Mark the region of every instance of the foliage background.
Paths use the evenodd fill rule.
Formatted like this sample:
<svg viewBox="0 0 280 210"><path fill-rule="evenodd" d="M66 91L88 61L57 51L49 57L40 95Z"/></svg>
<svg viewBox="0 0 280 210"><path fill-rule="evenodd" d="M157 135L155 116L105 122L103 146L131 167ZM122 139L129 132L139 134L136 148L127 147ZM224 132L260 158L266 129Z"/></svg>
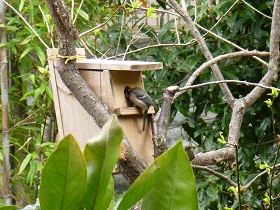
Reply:
<svg viewBox="0 0 280 210"><path fill-rule="evenodd" d="M43 1L8 1L15 8L7 7L7 24L8 42L5 46L9 49L10 69L10 86L9 94L11 116L10 120L13 161L13 172L12 183L17 193L15 198L18 204L23 205L35 202L40 172L45 161L53 147L55 132L54 112L52 102L52 95L49 85L49 76L47 64L46 47L56 47L57 43L53 24ZM127 52L125 59L153 60L164 62L164 69L160 71L148 71L144 73L146 89L156 102L160 104L163 89L171 85L183 86L188 78L205 60L193 38L184 25L179 25L177 31L174 20L164 21L164 13L156 13L159 23L157 27L146 24L149 18L144 10L140 15L133 2L128 1L122 8L120 1L64 1L71 11L75 24L80 34L108 20L103 26L80 37L92 53L98 57L111 57ZM218 5L208 5L206 1L197 2L196 7L191 6L187 7L195 22L205 28L245 49L251 50L268 51L271 20L263 15L272 16L273 1L243 1L221 0ZM188 135L187 142L197 145L196 151L209 151L223 147L217 140L221 131L227 137L230 114L230 107L224 102L222 94L218 86L214 85L190 90L175 101L172 111L172 120L178 111L184 116L180 124ZM240 145L238 149L241 183L245 184L262 171L258 166L265 163L272 167L277 150L274 141L279 132L279 98L274 99L273 107L269 107L263 102L271 97L265 94L260 100L247 111L242 125ZM233 192L228 190L230 186L222 180L213 175L200 171L195 171L198 190L200 209L213 209L237 206L237 200ZM254 82L259 82L267 68L251 58L245 57L225 60L219 63L225 78ZM266 174L256 181L248 191L242 193L242 204L247 205L253 209L263 209L262 201L269 188L269 179ZM235 47L201 30L213 56L224 54L236 51ZM236 181L235 166L230 163L223 163L213 168ZM228 84L234 96L240 98L249 92L253 87L234 84ZM204 71L197 80L196 84L215 80L210 71ZM276 197L280 189L279 177L273 180L273 190ZM25 19L44 42L43 44L26 24ZM85 47L78 40L77 47ZM275 198L275 205L279 204L279 199ZM164 44L179 44L170 47ZM162 9L155 3L154 8ZM273 86L278 87L279 80Z"/></svg>

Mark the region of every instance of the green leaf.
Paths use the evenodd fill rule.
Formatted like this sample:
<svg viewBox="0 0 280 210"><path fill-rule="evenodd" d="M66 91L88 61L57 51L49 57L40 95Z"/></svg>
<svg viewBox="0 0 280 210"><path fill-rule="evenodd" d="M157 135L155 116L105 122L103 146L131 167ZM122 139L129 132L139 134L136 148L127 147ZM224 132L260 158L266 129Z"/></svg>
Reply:
<svg viewBox="0 0 280 210"><path fill-rule="evenodd" d="M24 100L29 97L34 95L35 94L35 90L32 90L24 94L20 100L20 101Z"/></svg>
<svg viewBox="0 0 280 210"><path fill-rule="evenodd" d="M142 209L159 209L163 210L167 209L171 210L176 209L188 209L193 210L198 209L198 204L195 181L192 169L188 157L184 151L182 141L178 141L178 143L154 161L138 178L129 189L120 203L118 210L125 210L129 208L142 198L143 198L142 205Z"/></svg>
<svg viewBox="0 0 280 210"><path fill-rule="evenodd" d="M274 87L272 87L271 91L272 92L266 95L270 95L274 98L273 99L278 97L278 93L276 88Z"/></svg>
<svg viewBox="0 0 280 210"><path fill-rule="evenodd" d="M23 8L24 4L24 2L26 1L22 0L20 2L19 8L19 12L21 12Z"/></svg>
<svg viewBox="0 0 280 210"><path fill-rule="evenodd" d="M86 20L89 21L89 17L87 13L82 10L79 10L79 15Z"/></svg>
<svg viewBox="0 0 280 210"><path fill-rule="evenodd" d="M155 8L152 7L148 8L146 15L147 13L147 17L151 18L155 18L158 16L154 13L154 9Z"/></svg>
<svg viewBox="0 0 280 210"><path fill-rule="evenodd" d="M35 45L35 49L37 53L42 66L44 66L46 61L46 56L44 52L41 47L37 45L36 47Z"/></svg>
<svg viewBox="0 0 280 210"><path fill-rule="evenodd" d="M33 83L36 87L35 76L34 74L30 74L29 77L29 78L32 82L32 85Z"/></svg>
<svg viewBox="0 0 280 210"><path fill-rule="evenodd" d="M158 37L160 40L164 38L163 37L167 35L167 31L171 29L174 25L175 20L172 20L170 21L163 25L163 26L160 30L158 34Z"/></svg>
<svg viewBox="0 0 280 210"><path fill-rule="evenodd" d="M17 210L21 208L13 205L9 205L11 206L2 206L1 205L0 210Z"/></svg>
<svg viewBox="0 0 280 210"><path fill-rule="evenodd" d="M103 127L100 132L98 136L88 141L84 151L84 155L86 162L88 170L88 178L86 198L84 206L87 210L92 209L107 209L109 206L113 196L113 187L112 172L118 160L119 156L119 150L120 144L123 138L122 130L118 121L116 115L112 115L112 116L108 121Z"/></svg>
<svg viewBox="0 0 280 210"><path fill-rule="evenodd" d="M53 96L52 89L48 86L46 86L46 92L49 98L53 100Z"/></svg>
<svg viewBox="0 0 280 210"><path fill-rule="evenodd" d="M83 202L86 190L86 173L86 167L84 158L79 146L75 139L72 135L68 135L62 139L57 148L52 154L46 164L42 172L42 176L39 193L39 197L41 208L41 210L70 210L80 210Z"/></svg>
<svg viewBox="0 0 280 210"><path fill-rule="evenodd" d="M21 174L24 169L25 169L29 162L32 156L32 154L28 154L23 161L20 167L18 174Z"/></svg>
<svg viewBox="0 0 280 210"><path fill-rule="evenodd" d="M25 126L18 126L18 128L23 129L30 131L41 131L41 128L39 127Z"/></svg>
<svg viewBox="0 0 280 210"><path fill-rule="evenodd" d="M41 92L41 87L40 87L36 89L34 95L34 101L40 96Z"/></svg>
<svg viewBox="0 0 280 210"><path fill-rule="evenodd" d="M31 159L29 163L30 168L27 175L26 180L28 184L29 182L29 186L31 187L33 183L33 181L37 171L37 161L36 163L34 159Z"/></svg>
<svg viewBox="0 0 280 210"><path fill-rule="evenodd" d="M197 55L192 55L188 56L187 60L188 64L188 68L191 70L195 69L194 68L197 64L199 60L199 59Z"/></svg>
<svg viewBox="0 0 280 210"><path fill-rule="evenodd" d="M20 57L19 60L20 60L26 56L33 48L32 46L28 46L23 52Z"/></svg>
<svg viewBox="0 0 280 210"><path fill-rule="evenodd" d="M49 71L49 70L45 68L38 66L38 71L42 74L46 74L47 73L48 75Z"/></svg>
<svg viewBox="0 0 280 210"><path fill-rule="evenodd" d="M20 44L21 45L25 45L31 41L33 39L30 37L28 37L24 39Z"/></svg>

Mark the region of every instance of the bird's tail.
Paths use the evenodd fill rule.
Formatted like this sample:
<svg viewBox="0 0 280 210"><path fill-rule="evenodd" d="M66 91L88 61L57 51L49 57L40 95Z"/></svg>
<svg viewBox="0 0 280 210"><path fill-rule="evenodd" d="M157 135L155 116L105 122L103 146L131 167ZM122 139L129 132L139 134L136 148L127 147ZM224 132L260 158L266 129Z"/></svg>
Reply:
<svg viewBox="0 0 280 210"><path fill-rule="evenodd" d="M146 122L148 109L146 109L143 114L143 132L145 130L145 126Z"/></svg>

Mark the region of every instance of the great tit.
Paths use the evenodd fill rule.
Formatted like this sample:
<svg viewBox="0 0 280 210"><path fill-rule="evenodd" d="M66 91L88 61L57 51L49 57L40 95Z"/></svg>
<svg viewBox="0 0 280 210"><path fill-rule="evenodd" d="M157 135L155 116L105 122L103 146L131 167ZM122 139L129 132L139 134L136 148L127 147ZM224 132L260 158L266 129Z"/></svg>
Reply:
<svg viewBox="0 0 280 210"><path fill-rule="evenodd" d="M128 86L126 86L124 90L124 94L129 104L130 105L134 105L140 108L143 114L143 131L145 130L145 126L147 115L148 110L150 106L154 106L155 108L155 103L154 103L149 95L141 88L137 87L131 88Z"/></svg>

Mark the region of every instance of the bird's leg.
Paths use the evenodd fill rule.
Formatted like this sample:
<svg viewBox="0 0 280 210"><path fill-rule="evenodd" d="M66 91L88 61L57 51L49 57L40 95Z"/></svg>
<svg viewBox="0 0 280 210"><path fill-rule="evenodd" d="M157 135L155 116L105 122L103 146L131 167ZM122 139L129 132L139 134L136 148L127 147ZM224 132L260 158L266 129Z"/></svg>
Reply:
<svg viewBox="0 0 280 210"><path fill-rule="evenodd" d="M145 129L145 124L146 122L148 109L145 109L145 110L143 114L143 132Z"/></svg>

